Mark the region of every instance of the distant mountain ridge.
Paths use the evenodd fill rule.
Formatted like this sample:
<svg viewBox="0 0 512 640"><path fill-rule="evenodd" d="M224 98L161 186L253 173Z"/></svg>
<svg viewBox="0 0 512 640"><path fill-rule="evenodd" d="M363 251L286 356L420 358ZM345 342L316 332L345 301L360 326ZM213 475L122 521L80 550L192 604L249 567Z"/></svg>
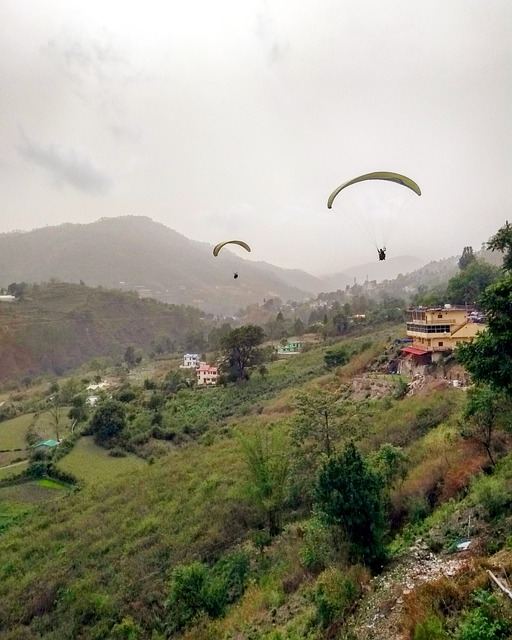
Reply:
<svg viewBox="0 0 512 640"><path fill-rule="evenodd" d="M0 285L5 287L12 282L41 282L56 279L78 283L82 281L91 286L103 286L129 290L138 289L142 294L169 303L194 305L208 312L232 314L238 309L270 297L279 297L284 300L302 300L315 292L292 285L281 278L279 269L265 269L252 262L240 258L228 250L223 250L217 259L212 257L212 247L208 244L191 240L171 229L144 216L128 216L116 218L104 218L89 224L65 224L28 231L0 234ZM240 279L233 280L234 271L240 272Z"/></svg>

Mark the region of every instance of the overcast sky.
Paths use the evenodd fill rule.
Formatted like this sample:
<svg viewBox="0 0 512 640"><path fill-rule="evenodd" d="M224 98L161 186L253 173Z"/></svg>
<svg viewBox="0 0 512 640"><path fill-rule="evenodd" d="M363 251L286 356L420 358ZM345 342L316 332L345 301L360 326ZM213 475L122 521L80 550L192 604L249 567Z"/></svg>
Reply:
<svg viewBox="0 0 512 640"><path fill-rule="evenodd" d="M512 1L503 0L179 0L133 2L108 0L0 0L0 232L73 222L88 223L103 217L144 214L194 239L212 243L240 237L252 246L251 258L321 275L377 258L373 242L351 210L347 215L339 195L331 211L325 206L330 192L339 184L362 173L385 169L408 175L420 185L423 196L409 198L388 241L388 256L409 254L428 260L459 254L466 244L478 249L512 214Z"/></svg>

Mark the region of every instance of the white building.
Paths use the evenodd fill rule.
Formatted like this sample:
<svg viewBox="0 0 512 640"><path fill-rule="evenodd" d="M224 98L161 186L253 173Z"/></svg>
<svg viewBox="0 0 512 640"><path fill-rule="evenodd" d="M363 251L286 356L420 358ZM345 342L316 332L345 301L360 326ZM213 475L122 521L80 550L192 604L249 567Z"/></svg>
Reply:
<svg viewBox="0 0 512 640"><path fill-rule="evenodd" d="M183 362L180 368L197 368L200 364L200 358L199 354L195 353L188 353L183 355Z"/></svg>
<svg viewBox="0 0 512 640"><path fill-rule="evenodd" d="M7 294L5 294L0 295L0 302L12 302L16 301L16 297L12 295Z"/></svg>
<svg viewBox="0 0 512 640"><path fill-rule="evenodd" d="M205 363L201 363L196 369L197 379L197 385L215 385L217 381L218 375L218 367L212 366Z"/></svg>

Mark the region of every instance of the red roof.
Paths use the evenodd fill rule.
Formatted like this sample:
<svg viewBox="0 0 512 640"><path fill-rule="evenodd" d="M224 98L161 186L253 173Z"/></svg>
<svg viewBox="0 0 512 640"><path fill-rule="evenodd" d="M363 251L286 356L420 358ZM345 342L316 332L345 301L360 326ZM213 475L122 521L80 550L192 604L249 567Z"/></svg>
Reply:
<svg viewBox="0 0 512 640"><path fill-rule="evenodd" d="M400 350L402 351L413 355L424 355L430 352L412 347L404 347Z"/></svg>

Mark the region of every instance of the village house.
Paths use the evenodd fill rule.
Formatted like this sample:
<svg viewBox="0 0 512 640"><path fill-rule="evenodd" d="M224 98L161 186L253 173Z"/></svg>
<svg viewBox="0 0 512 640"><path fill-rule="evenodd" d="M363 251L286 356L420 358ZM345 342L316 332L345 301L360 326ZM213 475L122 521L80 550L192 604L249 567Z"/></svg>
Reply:
<svg viewBox="0 0 512 640"><path fill-rule="evenodd" d="M199 354L195 353L187 353L183 355L183 362L180 366L180 368L197 368L200 364L200 358Z"/></svg>
<svg viewBox="0 0 512 640"><path fill-rule="evenodd" d="M295 354L300 353L303 347L304 343L305 342L294 339L288 339L286 344L278 346L277 351L278 355L284 355Z"/></svg>
<svg viewBox="0 0 512 640"><path fill-rule="evenodd" d="M218 367L209 365L205 363L200 363L196 370L197 380L197 386L206 386L215 385L217 381L218 375Z"/></svg>
<svg viewBox="0 0 512 640"><path fill-rule="evenodd" d="M444 355L450 352L459 344L472 341L479 333L486 329L485 316L472 307L446 304L441 307L420 307L409 309L407 313L407 336L413 340L411 344L401 349L403 356L400 363L400 372L404 373L413 371L436 362Z"/></svg>

